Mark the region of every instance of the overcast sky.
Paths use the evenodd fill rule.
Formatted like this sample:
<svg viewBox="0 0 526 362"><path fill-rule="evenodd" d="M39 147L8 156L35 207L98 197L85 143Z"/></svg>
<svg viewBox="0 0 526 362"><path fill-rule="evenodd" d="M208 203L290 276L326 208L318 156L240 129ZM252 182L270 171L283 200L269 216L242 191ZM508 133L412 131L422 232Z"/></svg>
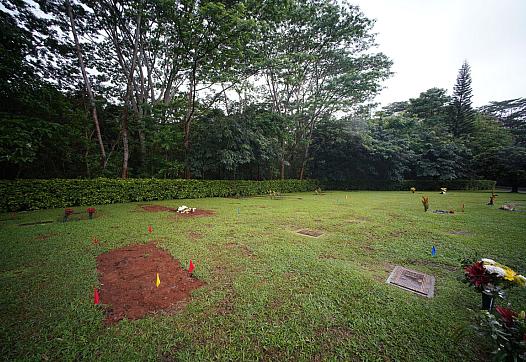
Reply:
<svg viewBox="0 0 526 362"><path fill-rule="evenodd" d="M358 5L367 17L376 19L374 30L378 34L376 40L379 45L378 49L386 54L394 62L392 70L395 74L384 83L385 88L375 100L385 105L394 101L399 101L417 97L419 93L433 87L445 88L451 94L458 71L465 59L471 66L473 104L478 107L486 104L490 101L526 97L526 0L346 0L350 3Z"/></svg>

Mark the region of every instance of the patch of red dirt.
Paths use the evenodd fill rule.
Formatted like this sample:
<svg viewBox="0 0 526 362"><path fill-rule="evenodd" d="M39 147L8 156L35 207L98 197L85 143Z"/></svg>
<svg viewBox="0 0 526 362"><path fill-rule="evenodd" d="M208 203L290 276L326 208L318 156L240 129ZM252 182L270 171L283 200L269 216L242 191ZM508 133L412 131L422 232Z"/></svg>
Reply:
<svg viewBox="0 0 526 362"><path fill-rule="evenodd" d="M196 209L194 212L188 213L176 213L176 216L179 217L195 217L212 216L216 214L216 212L211 210L200 209Z"/></svg>
<svg viewBox="0 0 526 362"><path fill-rule="evenodd" d="M105 324L112 324L124 318L132 320L141 318L149 313L168 309L184 303L189 297L192 290L201 287L204 283L193 277L167 252L156 247L153 243L138 245L132 245L102 254L97 257L97 268L101 285L100 293L101 303L107 306ZM159 273L160 285L156 288L156 273Z"/></svg>
<svg viewBox="0 0 526 362"><path fill-rule="evenodd" d="M177 211L177 208L172 208L160 205L142 205L141 207L144 211L149 212L153 212L172 211Z"/></svg>
<svg viewBox="0 0 526 362"><path fill-rule="evenodd" d="M50 238L59 235L56 233L49 233L47 234L40 234L35 237L35 239L41 241L46 240Z"/></svg>

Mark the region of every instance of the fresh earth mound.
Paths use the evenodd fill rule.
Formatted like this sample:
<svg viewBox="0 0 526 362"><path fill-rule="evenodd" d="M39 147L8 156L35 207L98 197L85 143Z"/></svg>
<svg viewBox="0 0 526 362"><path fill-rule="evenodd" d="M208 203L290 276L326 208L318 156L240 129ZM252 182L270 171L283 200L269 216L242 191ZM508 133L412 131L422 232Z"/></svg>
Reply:
<svg viewBox="0 0 526 362"><path fill-rule="evenodd" d="M187 212L183 213L177 212L177 208L172 208L160 205L141 205L141 210L148 212L162 212L164 211L175 212L177 216L188 217L210 216L215 215L215 211L201 209L197 209L193 212Z"/></svg>
<svg viewBox="0 0 526 362"><path fill-rule="evenodd" d="M100 295L102 303L107 306L105 323L112 324L124 318L131 319L138 319L149 313L172 308L183 304L189 297L191 291L202 286L204 283L192 277L190 273L183 269L178 261L165 251L157 248L153 243L139 245L133 245L118 249L97 256L97 266L101 288ZM156 288L156 273L159 273L160 285Z"/></svg>

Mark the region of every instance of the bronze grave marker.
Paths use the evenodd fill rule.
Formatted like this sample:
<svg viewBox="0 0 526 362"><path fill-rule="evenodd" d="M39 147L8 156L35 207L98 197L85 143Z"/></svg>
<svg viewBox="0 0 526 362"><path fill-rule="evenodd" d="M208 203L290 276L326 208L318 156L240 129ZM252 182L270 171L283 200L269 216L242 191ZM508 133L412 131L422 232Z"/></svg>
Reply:
<svg viewBox="0 0 526 362"><path fill-rule="evenodd" d="M395 267L389 276L386 282L419 295L431 298L434 296L434 291L435 277L399 266L395 266Z"/></svg>
<svg viewBox="0 0 526 362"><path fill-rule="evenodd" d="M324 234L324 233L318 230L306 229L301 229L295 232L297 232L297 233L305 236L314 237L318 237Z"/></svg>

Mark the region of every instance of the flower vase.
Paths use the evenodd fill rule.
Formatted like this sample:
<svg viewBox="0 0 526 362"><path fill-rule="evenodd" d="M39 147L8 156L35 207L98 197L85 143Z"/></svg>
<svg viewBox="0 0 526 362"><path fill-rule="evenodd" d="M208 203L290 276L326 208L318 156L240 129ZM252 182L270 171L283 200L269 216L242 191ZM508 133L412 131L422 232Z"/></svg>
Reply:
<svg viewBox="0 0 526 362"><path fill-rule="evenodd" d="M490 294L487 294L483 292L482 295L482 309L490 311L492 311L494 307L494 296Z"/></svg>

